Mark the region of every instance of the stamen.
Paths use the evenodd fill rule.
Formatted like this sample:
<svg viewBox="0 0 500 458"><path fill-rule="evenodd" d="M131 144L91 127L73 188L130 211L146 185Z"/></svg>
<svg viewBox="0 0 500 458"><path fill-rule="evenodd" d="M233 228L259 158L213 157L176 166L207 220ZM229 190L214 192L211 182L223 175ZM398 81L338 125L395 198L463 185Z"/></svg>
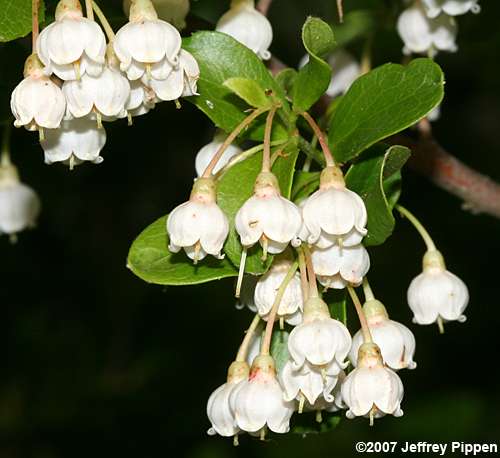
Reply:
<svg viewBox="0 0 500 458"><path fill-rule="evenodd" d="M72 153L69 159L69 170L72 171L73 171L75 164L75 158L73 154Z"/></svg>
<svg viewBox="0 0 500 458"><path fill-rule="evenodd" d="M339 247L340 255L342 255L342 251L344 247L343 240L343 238L342 237L338 237L337 242Z"/></svg>
<svg viewBox="0 0 500 458"><path fill-rule="evenodd" d="M305 402L305 398L303 394L301 392L300 395L298 410L298 413L301 414L303 413L303 410Z"/></svg>
<svg viewBox="0 0 500 458"><path fill-rule="evenodd" d="M261 237L261 243L263 251L263 255L262 255L261 259L264 263L267 259L268 247L268 240L264 233Z"/></svg>
<svg viewBox="0 0 500 458"><path fill-rule="evenodd" d="M132 116L130 112L127 112L127 114L128 126L132 126L133 124L133 120Z"/></svg>
<svg viewBox="0 0 500 458"><path fill-rule="evenodd" d="M151 68L151 64L146 64L146 71L147 79L150 80L152 79Z"/></svg>
<svg viewBox="0 0 500 458"><path fill-rule="evenodd" d="M437 321L438 326L440 334L444 334L444 325L443 320L441 316L438 316Z"/></svg>
<svg viewBox="0 0 500 458"><path fill-rule="evenodd" d="M103 128L102 121L102 117L101 113L96 110L95 113L96 113L97 125L98 129L102 129Z"/></svg>
<svg viewBox="0 0 500 458"><path fill-rule="evenodd" d="M233 446L235 446L235 447L239 445L239 443L238 434L235 434L233 438Z"/></svg>
<svg viewBox="0 0 500 458"><path fill-rule="evenodd" d="M240 297L241 289L245 267L247 255L247 249L248 248L244 247L242 253L240 261L239 271L236 289L235 295L236 299Z"/></svg>
<svg viewBox="0 0 500 458"><path fill-rule="evenodd" d="M195 244L194 251L194 256L193 260L195 266L196 265L198 264L201 247L201 245L199 241Z"/></svg>
<svg viewBox="0 0 500 458"><path fill-rule="evenodd" d="M280 330L284 330L284 317L282 316L279 318Z"/></svg>
<svg viewBox="0 0 500 458"><path fill-rule="evenodd" d="M76 78L79 82L81 79L80 62L81 61L77 61L72 65L74 65L74 69L76 77Z"/></svg>
<svg viewBox="0 0 500 458"><path fill-rule="evenodd" d="M260 431L260 440L263 441L265 440L266 432L266 426L264 426Z"/></svg>
<svg viewBox="0 0 500 458"><path fill-rule="evenodd" d="M322 414L321 410L317 410L316 413L316 422L318 423L322 423L323 419L322 418Z"/></svg>
<svg viewBox="0 0 500 458"><path fill-rule="evenodd" d="M182 107L182 106L179 100L177 98L174 102L177 109L181 109Z"/></svg>
<svg viewBox="0 0 500 458"><path fill-rule="evenodd" d="M376 411L377 413L377 408L374 404L370 411L369 415L370 421L370 426L373 426L374 424L374 418Z"/></svg>
<svg viewBox="0 0 500 458"><path fill-rule="evenodd" d="M326 383L327 379L327 375L326 370L323 366L321 369L321 375L324 383Z"/></svg>
<svg viewBox="0 0 500 458"><path fill-rule="evenodd" d="M40 127L38 128L39 136L39 141L41 142L45 141L45 137L44 128Z"/></svg>

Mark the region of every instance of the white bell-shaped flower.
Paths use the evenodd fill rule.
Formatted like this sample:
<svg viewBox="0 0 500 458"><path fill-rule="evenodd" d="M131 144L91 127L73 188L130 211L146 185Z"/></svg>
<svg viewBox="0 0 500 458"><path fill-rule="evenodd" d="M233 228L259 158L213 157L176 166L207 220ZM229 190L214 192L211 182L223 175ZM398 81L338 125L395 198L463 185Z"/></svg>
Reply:
<svg viewBox="0 0 500 458"><path fill-rule="evenodd" d="M360 65L352 55L344 50L338 49L328 57L327 61L330 65L333 72L331 81L326 91L326 94L331 97L336 97L345 93L351 85L361 74L361 69ZM307 53L301 60L298 67L301 68L309 61L309 56Z"/></svg>
<svg viewBox="0 0 500 458"><path fill-rule="evenodd" d="M273 32L272 27L269 21L265 16L255 9L253 0L232 0L230 9L220 18L216 26L216 30L228 34L246 46L258 55L261 59L268 60L271 56L269 49L273 39Z"/></svg>
<svg viewBox="0 0 500 458"><path fill-rule="evenodd" d="M221 131L216 133L212 141L200 149L196 156L195 163L195 168L198 176L201 176L227 137L227 135ZM213 170L214 175L218 172L229 162L231 158L241 153L242 152L241 148L234 144L231 144L224 152L219 160Z"/></svg>
<svg viewBox="0 0 500 458"><path fill-rule="evenodd" d="M45 72L48 76L53 73L63 80L73 80L80 79L81 75L88 74L96 77L102 72L105 60L106 42L105 36L99 25L95 22L83 17L81 6L79 0L61 0L56 8L55 19L57 20L41 31L36 43L37 54L45 66Z"/></svg>
<svg viewBox="0 0 500 458"><path fill-rule="evenodd" d="M262 437L265 433L265 427L276 433L285 433L289 431L289 422L294 410L294 403L283 399L283 391L276 377L274 361L272 357L260 355L253 362L248 380L241 382L232 392L229 398L230 405L235 417L237 426L243 431L254 433L260 432Z"/></svg>
<svg viewBox="0 0 500 458"><path fill-rule="evenodd" d="M318 366L327 373L335 375L348 365L345 360L351 347L351 337L348 330L341 322L330 317L327 305L319 298L314 296L309 298L304 307L303 322L292 330L288 342L288 350L293 361L295 370L301 369L307 361L310 365Z"/></svg>
<svg viewBox="0 0 500 458"><path fill-rule="evenodd" d="M145 114L155 107L157 100L156 96L152 90L152 89L146 86L139 79L134 81L130 81L130 94L125 106L125 108L130 116L140 116Z"/></svg>
<svg viewBox="0 0 500 458"><path fill-rule="evenodd" d="M159 18L173 25L179 30L183 29L186 25L185 19L190 9L190 0L151 0L154 6ZM128 17L130 13L131 0L124 0L123 4L125 15Z"/></svg>
<svg viewBox="0 0 500 458"><path fill-rule="evenodd" d="M320 248L326 248L336 244L344 246L353 246L359 244L366 233L367 214L365 204L358 194L346 188L341 170L336 167L327 167L321 172L320 189L311 195L304 204L302 213L308 236L307 243L314 244Z"/></svg>
<svg viewBox="0 0 500 458"><path fill-rule="evenodd" d="M346 416L351 419L360 416L369 417L371 425L374 418L378 418L388 414L398 417L403 415L400 405L403 397L404 391L403 385L398 375L392 370L384 366L380 351L377 345L373 343L365 343L359 348L358 367L348 374L341 387L342 398L348 409Z"/></svg>
<svg viewBox="0 0 500 458"><path fill-rule="evenodd" d="M198 64L194 57L187 51L181 49L178 63L171 71L165 79L158 79L147 75L143 75L142 80L145 84L149 85L159 100L166 101L176 100L182 96L188 96L197 95L197 81L199 78L200 72Z"/></svg>
<svg viewBox="0 0 500 458"><path fill-rule="evenodd" d="M122 118L127 116L126 106L129 99L131 91L129 81L123 75L118 68L119 64L111 46L108 46L107 55L107 64L101 74L97 76L92 76L87 74L83 75L80 80L65 81L62 89L67 101L67 113L68 117L81 118L91 114L97 117L98 126L100 127L102 118L106 120L113 120L117 118Z"/></svg>
<svg viewBox="0 0 500 458"><path fill-rule="evenodd" d="M325 249L321 249L315 248L311 254L314 270L320 283L327 288L342 289L350 284L356 286L360 284L370 268L370 259L366 248L361 244L356 246L342 247L335 245Z"/></svg>
<svg viewBox="0 0 500 458"><path fill-rule="evenodd" d="M254 302L259 314L266 321L274 303L277 293L287 274L292 264L288 259L276 259L268 272L258 279L255 289ZM300 275L296 273L287 286L279 305L277 313L277 318L286 320L290 324L295 325L301 323L303 303L303 293L301 285Z"/></svg>
<svg viewBox="0 0 500 458"><path fill-rule="evenodd" d="M284 390L284 398L286 401L299 400L299 412L301 414L306 401L310 405L314 405L320 397L329 403L335 401L332 392L337 383L340 371L337 365L333 363L335 367L331 370L322 370L318 367L306 363L301 369L296 369L293 361L289 360L285 364L282 369L280 375L280 381Z"/></svg>
<svg viewBox="0 0 500 458"><path fill-rule="evenodd" d="M248 199L238 211L235 218L235 227L240 237L242 245L246 247L252 246L259 240L264 250L264 256L268 252L272 254L282 253L291 241L296 241L298 233L302 225L302 219L300 209L290 201L280 195L278 182L275 176L269 172L262 172L256 179L254 195Z"/></svg>
<svg viewBox="0 0 500 458"><path fill-rule="evenodd" d="M118 31L114 43L114 49L120 61L121 70L127 73L127 77L131 80L139 80L144 74L149 79L153 78L159 80L167 78L177 64L181 47L181 38L179 33L171 24L159 19L153 5L150 0L132 0L130 11L129 22Z"/></svg>
<svg viewBox="0 0 500 458"><path fill-rule="evenodd" d="M374 342L380 349L385 364L392 369L397 370L405 368L412 369L416 368L416 364L413 360L416 344L414 335L407 327L400 323L389 319L386 308L380 301L373 299L366 302L363 307L369 328ZM355 368L357 365L358 353L359 349L363 343L363 336L360 329L354 336L349 358Z"/></svg>
<svg viewBox="0 0 500 458"><path fill-rule="evenodd" d="M56 84L47 76L43 72L43 67L36 54L32 54L26 61L24 71L24 79L16 87L12 93L11 100L11 110L15 118L14 125L17 127L24 126L29 130L40 130L41 134L41 138L43 138L43 128L54 129L59 127L64 115L66 108L66 101L60 87Z"/></svg>
<svg viewBox="0 0 500 458"><path fill-rule="evenodd" d="M63 121L59 129L48 130L45 141L40 142L45 154L45 164L51 164L57 162L62 162L68 165L71 169L75 166L87 161L97 164L101 163L104 159L99 155L106 142L106 133L104 128L97 128L95 121L87 117Z"/></svg>
<svg viewBox="0 0 500 458"><path fill-rule="evenodd" d="M175 254L183 248L189 258L193 259L195 263L205 258L209 254L219 259L224 257L221 251L229 231L229 223L227 218L216 202L215 181L211 178L199 178L195 183L189 200L175 208L169 215L167 221L167 231L169 235L169 250Z"/></svg>
<svg viewBox="0 0 500 458"><path fill-rule="evenodd" d="M453 17L446 15L440 15L435 18L429 18L424 9L419 3L415 4L403 11L399 17L397 23L397 29L400 36L404 43L403 51L405 54L418 53L427 53L433 57L437 51L448 51L453 52L457 50L457 46L455 42L457 33L457 24Z"/></svg>
<svg viewBox="0 0 500 458"><path fill-rule="evenodd" d="M310 404L310 403L306 401L304 407L304 411L319 411L324 410L331 413L336 412L345 408L346 407L342 399L341 392L341 388L342 384L346 377L345 373L342 369L336 377L337 378L337 382L334 387L329 396L328 400L323 396L319 396L314 404Z"/></svg>
<svg viewBox="0 0 500 458"><path fill-rule="evenodd" d="M237 386L242 382L248 378L249 372L249 365L245 362L234 361L231 365L228 371L227 381L213 392L208 399L207 408L207 415L212 425L212 427L207 431L209 435L214 435L218 434L225 437L229 437L237 435L240 430L237 425L235 417L229 403L229 398Z"/></svg>
<svg viewBox="0 0 500 458"><path fill-rule="evenodd" d="M479 3L478 5L479 0L422 0L422 2L428 17L433 18L437 17L442 13L452 16L463 15L470 11L475 14L479 13L481 9Z"/></svg>
<svg viewBox="0 0 500 458"><path fill-rule="evenodd" d="M425 325L437 322L441 329L443 321L456 321L463 322L466 318L463 313L468 304L469 296L467 287L463 281L455 275L446 270L444 259L439 251L435 250L426 252L423 261L423 272L413 279L408 290L407 297L409 305L414 314L413 322Z"/></svg>
<svg viewBox="0 0 500 458"><path fill-rule="evenodd" d="M35 191L26 185L20 182L16 167L11 164L9 160L2 158L0 165L0 235L4 233L10 235L12 241L15 241L17 233L26 229L34 227L40 211L40 201Z"/></svg>

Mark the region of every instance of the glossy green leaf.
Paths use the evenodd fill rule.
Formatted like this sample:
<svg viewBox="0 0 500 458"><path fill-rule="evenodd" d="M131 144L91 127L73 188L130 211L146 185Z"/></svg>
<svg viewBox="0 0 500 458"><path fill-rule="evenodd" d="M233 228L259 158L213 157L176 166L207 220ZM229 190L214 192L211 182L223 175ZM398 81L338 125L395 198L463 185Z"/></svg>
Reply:
<svg viewBox="0 0 500 458"><path fill-rule="evenodd" d="M24 37L32 31L32 0L0 0L0 42L7 42L19 38ZM44 19L44 2L40 1L39 18L41 23ZM22 68L19 72L22 73Z"/></svg>
<svg viewBox="0 0 500 458"><path fill-rule="evenodd" d="M302 40L305 48L309 55L309 60L307 64L300 69L295 81L293 91L293 107L294 111L299 112L306 111L324 94L330 83L332 71L330 65L322 59L326 54L332 50L335 45L335 41L333 32L330 26L319 18L309 17L304 24L302 31Z"/></svg>
<svg viewBox="0 0 500 458"><path fill-rule="evenodd" d="M360 161L351 166L345 178L348 188L358 193L364 201L367 209L368 217L368 233L364 240L366 246L382 244L393 232L395 224L392 208L399 195L398 191L399 187L397 183L400 179L400 170L411 155L409 148L396 145L388 148L381 143L370 148L360 157ZM388 199L386 191L396 192Z"/></svg>
<svg viewBox="0 0 500 458"><path fill-rule="evenodd" d="M195 57L200 67L200 78L198 82L198 95L187 99L193 103L211 119L216 126L228 132L232 131L248 114L248 105L223 83L232 78L243 78L253 81L266 92L271 91L274 96L281 101L285 112L289 112L288 104L285 99L284 91L271 75L261 60L249 49L227 34L216 32L202 31L194 34L190 37L183 40L183 47ZM263 127L265 117L255 122L246 134L251 138L259 140L263 138ZM276 129L274 138L286 138L285 129Z"/></svg>
<svg viewBox="0 0 500 458"><path fill-rule="evenodd" d="M262 153L258 153L230 168L222 177L217 187L217 197L219 205L228 217L230 222L230 233L224 247L224 251L227 257L235 266L239 266L242 252L242 248L239 237L234 228L234 219L237 212L249 197L253 195L254 182L261 169L262 161ZM291 145L285 151L284 155L278 157L273 166L272 170L278 178L282 195L286 197L290 196L295 164L299 151ZM262 253L260 245L256 244L248 250L245 272L258 275L264 273L268 268L273 257L269 255L266 262L261 261Z"/></svg>
<svg viewBox="0 0 500 458"><path fill-rule="evenodd" d="M284 330L275 329L273 332L270 351L271 356L274 358L277 372L279 373L282 369L285 364L288 360L290 356L288 350L288 343L289 333ZM279 326L276 324L274 325L277 327Z"/></svg>
<svg viewBox="0 0 500 458"><path fill-rule="evenodd" d="M256 81L245 78L237 77L228 79L224 83L224 85L250 105L256 108L261 108L270 107L272 103L270 98L267 96L262 88Z"/></svg>
<svg viewBox="0 0 500 458"><path fill-rule="evenodd" d="M183 251L175 254L168 251L168 236L166 230L166 215L150 225L136 238L131 247L128 255L127 266L133 273L146 282L163 285L189 285L203 283L228 277L237 276L237 271L227 259L218 260L209 255L195 266Z"/></svg>
<svg viewBox="0 0 500 458"><path fill-rule="evenodd" d="M281 86L285 93L290 94L292 91L298 74L296 70L291 68L285 68L276 75L275 78L276 82Z"/></svg>
<svg viewBox="0 0 500 458"><path fill-rule="evenodd" d="M330 123L329 142L336 160L342 163L354 158L375 143L412 125L422 118L441 102L443 95L444 76L439 66L430 59L420 58L413 60L407 67L397 64L387 64L377 68L356 80L342 99L335 111Z"/></svg>
<svg viewBox="0 0 500 458"><path fill-rule="evenodd" d="M331 289L324 294L323 299L328 305L330 312L331 316L346 325L347 323L347 313L346 309L347 297L347 293L345 289L339 290Z"/></svg>
<svg viewBox="0 0 500 458"><path fill-rule="evenodd" d="M320 172L311 172L297 171L295 174L293 183L292 192L292 199L294 202L298 202L308 196L313 192L319 187L320 176Z"/></svg>

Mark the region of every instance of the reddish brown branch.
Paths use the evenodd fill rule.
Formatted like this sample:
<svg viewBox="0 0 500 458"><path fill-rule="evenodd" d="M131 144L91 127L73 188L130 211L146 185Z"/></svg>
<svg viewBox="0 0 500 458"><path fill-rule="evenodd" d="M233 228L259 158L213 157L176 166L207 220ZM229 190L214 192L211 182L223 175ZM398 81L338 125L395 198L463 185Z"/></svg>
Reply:
<svg viewBox="0 0 500 458"><path fill-rule="evenodd" d="M272 0L259 0L256 7L263 15L267 16L268 12L272 2Z"/></svg>

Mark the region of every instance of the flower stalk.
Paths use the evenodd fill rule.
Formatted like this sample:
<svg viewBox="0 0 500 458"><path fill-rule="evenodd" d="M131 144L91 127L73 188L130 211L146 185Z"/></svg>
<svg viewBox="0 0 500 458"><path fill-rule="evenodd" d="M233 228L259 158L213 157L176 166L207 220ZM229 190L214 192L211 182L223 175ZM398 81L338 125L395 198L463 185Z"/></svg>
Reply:
<svg viewBox="0 0 500 458"><path fill-rule="evenodd" d="M249 346L252 339L259 324L260 320L260 315L257 313L254 317L249 327L246 332L243 340L239 348L235 361L242 362L246 361Z"/></svg>
<svg viewBox="0 0 500 458"><path fill-rule="evenodd" d="M267 116L265 128L264 139L263 155L262 166L262 172L271 172L271 138L273 121L277 110L279 107L278 105L274 105L269 112Z"/></svg>
<svg viewBox="0 0 500 458"><path fill-rule="evenodd" d="M7 166L11 165L10 154L10 146L11 132L11 128L9 124L6 124L3 133L0 156L0 166Z"/></svg>
<svg viewBox="0 0 500 458"><path fill-rule="evenodd" d="M32 52L34 53L36 50L36 44L39 33L39 4L40 0L32 0Z"/></svg>
<svg viewBox="0 0 500 458"><path fill-rule="evenodd" d="M363 283L362 285L365 298L365 302L375 300L375 297L372 290L367 277L365 276L363 279Z"/></svg>
<svg viewBox="0 0 500 458"><path fill-rule="evenodd" d="M360 323L363 336L364 343L373 343L373 341L369 327L367 322L366 317L363 311L361 303L353 287L349 285L347 288L354 305L357 312Z"/></svg>
<svg viewBox="0 0 500 458"><path fill-rule="evenodd" d="M281 301L287 287L290 282L294 276L297 270L298 266L298 262L296 260L291 266L287 273L287 274L278 290L277 294L267 321L265 332L261 347L260 354L262 356L266 356L270 354L270 350L273 328L276 317L279 307Z"/></svg>
<svg viewBox="0 0 500 458"><path fill-rule="evenodd" d="M94 20L93 1L91 0L85 0L86 13L87 17L89 20L94 21L95 19Z"/></svg>
<svg viewBox="0 0 500 458"><path fill-rule="evenodd" d="M319 141L321 147L325 158L326 166L329 167L333 167L335 164L333 157L326 140L324 134L319 126L313 118L306 112L301 113L302 117L306 120L314 132Z"/></svg>
<svg viewBox="0 0 500 458"><path fill-rule="evenodd" d="M407 218L418 232L422 238L426 245L428 251L436 251L437 249L430 235L419 220L408 210L404 207L400 205L396 205L395 207L399 212L402 216Z"/></svg>
<svg viewBox="0 0 500 458"><path fill-rule="evenodd" d="M92 8L91 8L95 14L98 18L104 30L109 41L109 42L113 42L115 37L115 34L110 24L105 15L101 9L94 0L90 0L92 6Z"/></svg>
<svg viewBox="0 0 500 458"><path fill-rule="evenodd" d="M309 280L308 289L308 298L315 297L319 297L319 294L317 286L316 277L312 261L311 253L309 247L304 245L303 249L305 257L308 276Z"/></svg>

